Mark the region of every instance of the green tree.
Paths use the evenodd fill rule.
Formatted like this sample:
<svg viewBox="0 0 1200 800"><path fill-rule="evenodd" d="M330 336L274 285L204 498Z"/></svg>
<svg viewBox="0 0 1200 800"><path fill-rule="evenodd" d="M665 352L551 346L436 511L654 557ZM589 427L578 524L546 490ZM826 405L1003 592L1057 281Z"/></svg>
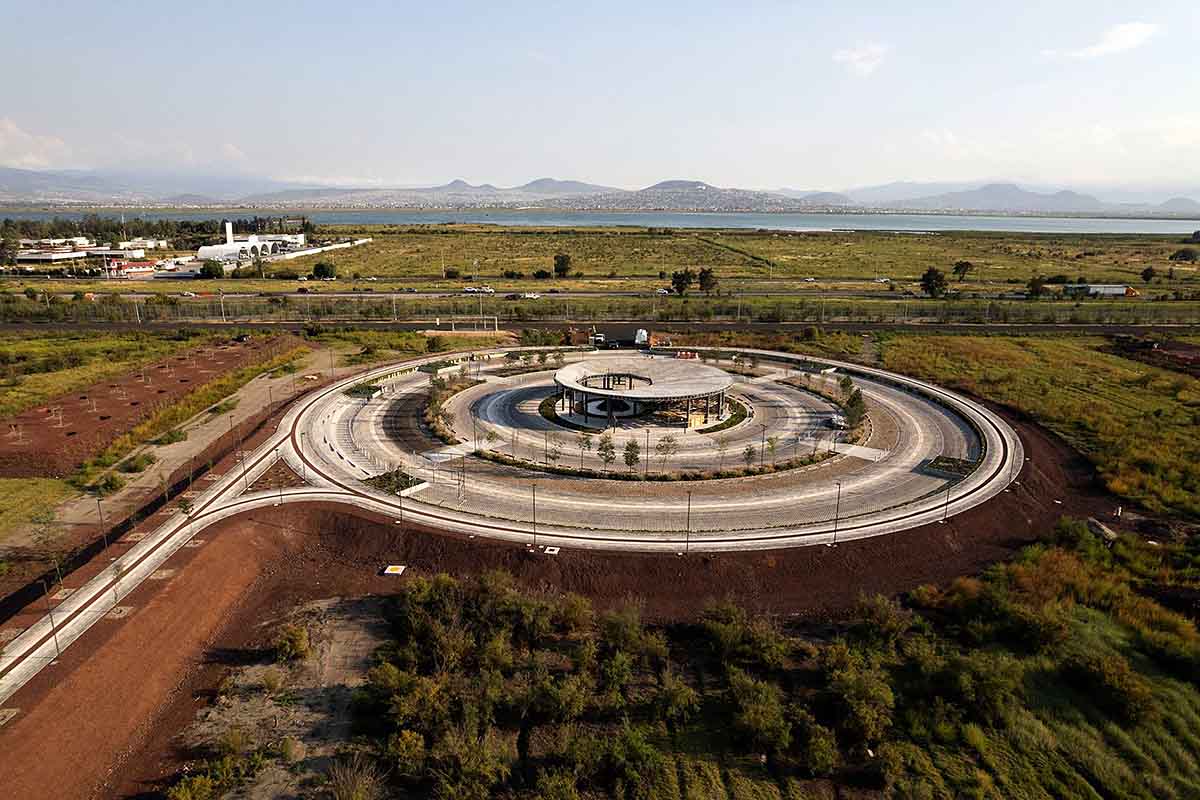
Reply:
<svg viewBox="0 0 1200 800"><path fill-rule="evenodd" d="M572 263L571 256L565 253L559 253L554 256L553 269L555 277L562 279L567 278L571 270Z"/></svg>
<svg viewBox="0 0 1200 800"><path fill-rule="evenodd" d="M755 450L752 444L747 444L745 449L742 454L742 457L747 469L748 469L752 466L756 456Z"/></svg>
<svg viewBox="0 0 1200 800"><path fill-rule="evenodd" d="M1157 270L1152 266L1147 266L1140 274L1143 281L1148 284L1158 275Z"/></svg>
<svg viewBox="0 0 1200 800"><path fill-rule="evenodd" d="M1040 275L1034 275L1027 283L1027 294L1030 299L1038 299L1046 293L1046 280L1044 276Z"/></svg>
<svg viewBox="0 0 1200 800"><path fill-rule="evenodd" d="M923 292L930 297L937 298L944 296L948 287L948 282L944 273L931 265L922 276L920 280L920 284Z"/></svg>
<svg viewBox="0 0 1200 800"><path fill-rule="evenodd" d="M965 280L967 275L975 268L972 262L965 260L960 260L954 263L953 270L952 269L954 275L960 282Z"/></svg>
<svg viewBox="0 0 1200 800"><path fill-rule="evenodd" d="M1179 262L1195 262L1200 260L1200 252L1191 247L1186 247L1178 250L1171 254L1168 260Z"/></svg>
<svg viewBox="0 0 1200 800"><path fill-rule="evenodd" d="M655 450L660 459L660 469L664 469L668 458L672 457L678 452L679 446L677 437L673 434L669 434L659 439L655 446Z"/></svg>
<svg viewBox="0 0 1200 800"><path fill-rule="evenodd" d="M593 448L593 443L591 435L585 432L580 432L577 437L577 442L579 447L580 457L580 469L583 470L584 460L584 452L590 452Z"/></svg>
<svg viewBox="0 0 1200 800"><path fill-rule="evenodd" d="M623 459L625 464L631 473L640 461L640 447L635 439L630 439L626 444L623 451Z"/></svg>
<svg viewBox="0 0 1200 800"><path fill-rule="evenodd" d="M707 295L710 295L718 289L719 281L712 268L701 268L698 275L698 283L699 289Z"/></svg>
<svg viewBox="0 0 1200 800"><path fill-rule="evenodd" d="M716 437L715 441L715 445L719 455L719 470L723 470L723 462L729 446L729 442L728 437L722 434Z"/></svg>
<svg viewBox="0 0 1200 800"><path fill-rule="evenodd" d="M616 457L615 445L610 434L606 432L600 438L597 448L598 455L604 465L605 469L608 470Z"/></svg>
<svg viewBox="0 0 1200 800"><path fill-rule="evenodd" d="M770 455L772 462L772 466L776 465L779 440L777 436L772 436L767 438L766 442L767 450Z"/></svg>
<svg viewBox="0 0 1200 800"><path fill-rule="evenodd" d="M225 271L222 262L210 259L204 262L199 271L199 277L205 279L220 279L225 277Z"/></svg>
<svg viewBox="0 0 1200 800"><path fill-rule="evenodd" d="M336 278L336 266L332 262L322 261L314 265L312 272L312 276L317 279Z"/></svg>
<svg viewBox="0 0 1200 800"><path fill-rule="evenodd" d="M770 756L787 748L791 741L791 727L786 718L782 691L778 685L754 679L736 666L729 669L730 690L738 710L735 719L735 724L759 750Z"/></svg>
<svg viewBox="0 0 1200 800"><path fill-rule="evenodd" d="M696 274L690 267L683 270L672 272L671 281L672 287L677 294L681 296L685 294L688 289L695 283L696 278Z"/></svg>

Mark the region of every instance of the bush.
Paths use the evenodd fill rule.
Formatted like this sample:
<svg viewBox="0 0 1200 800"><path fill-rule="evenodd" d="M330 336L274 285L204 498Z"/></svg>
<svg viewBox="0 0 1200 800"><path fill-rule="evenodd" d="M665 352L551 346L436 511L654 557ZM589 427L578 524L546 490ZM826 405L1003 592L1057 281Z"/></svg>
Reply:
<svg viewBox="0 0 1200 800"><path fill-rule="evenodd" d="M850 668L844 669L833 675L830 686L844 712L842 719L843 730L849 735L862 742L871 743L879 741L892 724L891 714L895 704L895 698L885 674L877 668L864 667L860 669Z"/></svg>
<svg viewBox="0 0 1200 800"><path fill-rule="evenodd" d="M220 738L217 743L217 749L222 755L237 756L242 755L252 747L250 738L246 732L240 728L235 726L227 730Z"/></svg>
<svg viewBox="0 0 1200 800"><path fill-rule="evenodd" d="M327 771L327 785L333 800L373 800L383 796L384 782L382 775L373 763L361 753L355 753L351 757L338 760Z"/></svg>
<svg viewBox="0 0 1200 800"><path fill-rule="evenodd" d="M275 695L280 689L283 683L283 677L279 670L272 668L264 672L262 678L262 684L264 692L271 696Z"/></svg>
<svg viewBox="0 0 1200 800"><path fill-rule="evenodd" d="M281 661L304 660L310 653L310 644L307 630L299 625L287 624L281 628L275 643L275 651L277 660Z"/></svg>
<svg viewBox="0 0 1200 800"><path fill-rule="evenodd" d="M841 756L834 733L831 729L818 723L814 717L805 709L793 709L792 715L794 720L793 728L795 741L795 752L803 770L813 777L827 776L837 768L841 760Z"/></svg>
<svg viewBox="0 0 1200 800"><path fill-rule="evenodd" d="M306 755L306 746L299 740L294 737L288 737L284 738L280 743L279 748L280 756L285 763L290 765L295 764L303 760Z"/></svg>
<svg viewBox="0 0 1200 800"><path fill-rule="evenodd" d="M787 748L791 741L790 726L785 718L782 690L777 685L757 680L736 667L729 670L730 690L738 711L735 717L735 724L761 752L773 753Z"/></svg>
<svg viewBox="0 0 1200 800"><path fill-rule="evenodd" d="M212 779L205 775L192 775L184 778L169 789L166 793L167 800L209 800L216 795L216 786Z"/></svg>

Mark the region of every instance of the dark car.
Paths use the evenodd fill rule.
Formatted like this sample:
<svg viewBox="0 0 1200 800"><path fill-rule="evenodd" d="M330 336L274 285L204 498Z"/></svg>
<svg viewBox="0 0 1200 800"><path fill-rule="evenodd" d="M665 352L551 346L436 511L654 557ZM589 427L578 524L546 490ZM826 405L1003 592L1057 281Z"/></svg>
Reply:
<svg viewBox="0 0 1200 800"><path fill-rule="evenodd" d="M504 296L504 299L509 300L521 300L521 295L517 293L509 293Z"/></svg>
<svg viewBox="0 0 1200 800"><path fill-rule="evenodd" d="M404 291L407 293L414 293L417 291L415 287L405 287Z"/></svg>

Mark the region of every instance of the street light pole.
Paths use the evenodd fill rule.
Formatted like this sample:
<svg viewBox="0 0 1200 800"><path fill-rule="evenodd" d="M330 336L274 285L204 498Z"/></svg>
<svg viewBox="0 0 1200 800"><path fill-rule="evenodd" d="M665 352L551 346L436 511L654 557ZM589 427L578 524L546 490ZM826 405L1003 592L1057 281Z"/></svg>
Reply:
<svg viewBox="0 0 1200 800"><path fill-rule="evenodd" d="M536 540L537 532L536 525L537 521L536 514L536 481L532 485L532 522L533 542L532 547L536 549Z"/></svg>
<svg viewBox="0 0 1200 800"><path fill-rule="evenodd" d="M105 550L107 550L108 544L106 527L100 498L98 495L96 499L104 546Z"/></svg>
<svg viewBox="0 0 1200 800"><path fill-rule="evenodd" d="M950 496L953 484L954 483L947 484L946 498L945 500L943 518L939 521L944 524L948 518L948 508L950 500Z"/></svg>
<svg viewBox="0 0 1200 800"><path fill-rule="evenodd" d="M760 468L764 466L765 460L765 432L768 426L764 423L760 423L761 432L760 453Z"/></svg>
<svg viewBox="0 0 1200 800"><path fill-rule="evenodd" d="M48 588L44 579L42 583L47 607L47 611L51 626L56 652L56 658L61 656L61 652L57 636L57 632L54 621L53 612L48 593Z"/></svg>
<svg viewBox="0 0 1200 800"><path fill-rule="evenodd" d="M842 487L842 481L836 482L837 490L837 497L835 507L835 522L833 532L833 539L832 546L836 547L837 541L837 537L840 515L840 499Z"/></svg>
<svg viewBox="0 0 1200 800"><path fill-rule="evenodd" d="M690 521L691 517L691 511L692 491L688 490L687 495L688 500L687 509L687 521L685 541L685 555L690 553L690 533L691 525Z"/></svg>

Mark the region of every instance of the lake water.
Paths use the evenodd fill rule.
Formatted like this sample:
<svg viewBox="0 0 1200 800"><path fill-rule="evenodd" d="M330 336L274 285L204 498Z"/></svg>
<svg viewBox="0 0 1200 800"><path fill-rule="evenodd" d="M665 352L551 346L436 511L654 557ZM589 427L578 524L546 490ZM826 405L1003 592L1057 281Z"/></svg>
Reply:
<svg viewBox="0 0 1200 800"><path fill-rule="evenodd" d="M861 230L920 232L971 231L1046 233L1170 234L1191 233L1200 228L1200 220L1168 219L1042 217L929 214L831 213L697 213L675 212L573 212L538 210L497 210L419 211L374 209L294 211L289 213L307 216L318 224L356 224L363 225L494 224L500 226L573 227L623 226L681 228L737 228L806 231ZM99 211L105 217L124 213L127 218L212 220L254 215L252 211L114 209ZM78 219L92 211L33 211L1 210L0 218L48 220L56 217ZM263 216L277 216L285 212L264 209L256 212Z"/></svg>

